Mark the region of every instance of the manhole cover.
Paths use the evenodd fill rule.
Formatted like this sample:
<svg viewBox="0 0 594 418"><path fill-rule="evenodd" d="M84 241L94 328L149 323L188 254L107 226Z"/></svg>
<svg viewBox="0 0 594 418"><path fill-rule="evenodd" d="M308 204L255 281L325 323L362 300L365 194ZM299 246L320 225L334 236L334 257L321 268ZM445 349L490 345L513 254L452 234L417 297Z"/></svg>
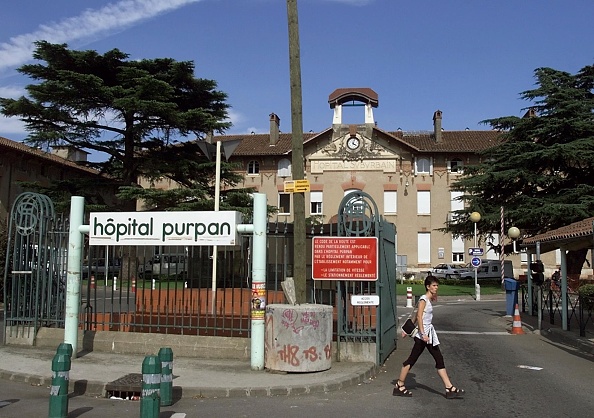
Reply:
<svg viewBox="0 0 594 418"><path fill-rule="evenodd" d="M111 382L106 385L106 395L108 398L115 397L125 399L137 399L140 397L142 385L142 373L131 373Z"/></svg>

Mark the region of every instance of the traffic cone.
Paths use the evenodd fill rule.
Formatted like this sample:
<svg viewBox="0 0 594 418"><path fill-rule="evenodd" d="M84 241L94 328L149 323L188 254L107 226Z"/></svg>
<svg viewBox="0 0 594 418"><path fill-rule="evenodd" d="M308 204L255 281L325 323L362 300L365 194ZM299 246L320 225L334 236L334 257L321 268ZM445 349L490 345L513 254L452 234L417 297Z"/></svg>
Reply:
<svg viewBox="0 0 594 418"><path fill-rule="evenodd" d="M95 289L96 288L95 279L94 275L91 275L90 280L90 287L91 289Z"/></svg>
<svg viewBox="0 0 594 418"><path fill-rule="evenodd" d="M519 308L518 304L516 304L513 319L513 323L512 327L511 334L518 334L516 335L524 334L522 327L521 316L520 318Z"/></svg>
<svg viewBox="0 0 594 418"><path fill-rule="evenodd" d="M132 277L131 290L132 292L136 292L136 281L135 277Z"/></svg>

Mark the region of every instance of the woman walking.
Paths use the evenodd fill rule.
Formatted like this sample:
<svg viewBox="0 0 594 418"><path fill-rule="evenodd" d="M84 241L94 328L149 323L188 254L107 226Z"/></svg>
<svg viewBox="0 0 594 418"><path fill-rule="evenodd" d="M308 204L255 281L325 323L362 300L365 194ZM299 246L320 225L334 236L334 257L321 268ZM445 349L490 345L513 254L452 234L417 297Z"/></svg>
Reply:
<svg viewBox="0 0 594 418"><path fill-rule="evenodd" d="M451 382L446 371L443 358L439 346L439 340L436 332L432 324L433 314L432 300L436 300L439 282L436 277L429 275L425 280L424 284L427 292L419 298L416 317L418 326L418 332L414 337L414 345L408 358L405 360L395 387L393 390L393 396L400 396L409 397L413 395L405 386L406 377L410 370L414 365L426 347L435 361L435 365L438 374L442 380L445 386L446 398L450 399L458 397L464 394L464 390L455 387ZM403 333L403 337L407 334Z"/></svg>

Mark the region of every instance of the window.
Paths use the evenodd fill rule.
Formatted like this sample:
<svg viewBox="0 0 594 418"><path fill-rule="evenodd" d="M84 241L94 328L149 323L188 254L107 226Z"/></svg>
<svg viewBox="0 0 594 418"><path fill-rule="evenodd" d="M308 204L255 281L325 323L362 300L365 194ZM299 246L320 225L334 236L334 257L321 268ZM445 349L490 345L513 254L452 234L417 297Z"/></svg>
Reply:
<svg viewBox="0 0 594 418"><path fill-rule="evenodd" d="M433 172L432 160L429 158L423 157L421 158L417 158L415 161L415 174L427 174L431 175Z"/></svg>
<svg viewBox="0 0 594 418"><path fill-rule="evenodd" d="M259 165L258 161L254 160L252 160L248 163L247 170L247 174L250 175L254 175L259 174Z"/></svg>
<svg viewBox="0 0 594 418"><path fill-rule="evenodd" d="M430 191L418 191L417 194L417 214L422 215L427 215L431 213L430 206Z"/></svg>
<svg viewBox="0 0 594 418"><path fill-rule="evenodd" d="M418 234L418 242L417 246L418 258L418 264L427 264L431 262L430 255L430 250L431 246L430 233L423 232Z"/></svg>
<svg viewBox="0 0 594 418"><path fill-rule="evenodd" d="M397 213L397 192L395 191L384 191L384 213Z"/></svg>
<svg viewBox="0 0 594 418"><path fill-rule="evenodd" d="M313 191L311 192L310 193L310 214L313 215L318 215L322 214L322 191Z"/></svg>
<svg viewBox="0 0 594 418"><path fill-rule="evenodd" d="M290 212L291 194L287 193L279 193L278 198L278 208L279 214L290 214Z"/></svg>
<svg viewBox="0 0 594 418"><path fill-rule="evenodd" d="M448 162L448 166L447 168L449 173L452 173L463 174L463 162L460 158L455 158L449 161Z"/></svg>
<svg viewBox="0 0 594 418"><path fill-rule="evenodd" d="M464 201L460 199L463 195L463 192L454 191L450 193L450 213L448 213L448 222L459 222L459 217L458 219L459 214L455 213L456 211L460 211L464 210Z"/></svg>
<svg viewBox="0 0 594 418"><path fill-rule="evenodd" d="M461 236L456 238L452 238L452 262L455 263L464 263L464 241Z"/></svg>
<svg viewBox="0 0 594 418"><path fill-rule="evenodd" d="M292 175L291 162L290 160L285 158L286 159L281 159L278 163L278 176L281 177L289 177Z"/></svg>

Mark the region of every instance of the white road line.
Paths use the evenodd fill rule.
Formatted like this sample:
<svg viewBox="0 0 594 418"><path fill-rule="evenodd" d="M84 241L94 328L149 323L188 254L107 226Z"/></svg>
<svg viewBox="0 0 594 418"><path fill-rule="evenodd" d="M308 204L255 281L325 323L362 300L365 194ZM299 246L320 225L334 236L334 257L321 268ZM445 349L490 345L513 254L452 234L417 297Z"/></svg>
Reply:
<svg viewBox="0 0 594 418"><path fill-rule="evenodd" d="M519 368L532 370L536 370L538 371L544 369L541 367L532 366L522 365L518 365L517 367Z"/></svg>
<svg viewBox="0 0 594 418"><path fill-rule="evenodd" d="M492 332L484 331L486 332L474 331L451 331L437 330L438 335L441 334L449 334L470 335L513 335L508 332L502 331L496 332Z"/></svg>

